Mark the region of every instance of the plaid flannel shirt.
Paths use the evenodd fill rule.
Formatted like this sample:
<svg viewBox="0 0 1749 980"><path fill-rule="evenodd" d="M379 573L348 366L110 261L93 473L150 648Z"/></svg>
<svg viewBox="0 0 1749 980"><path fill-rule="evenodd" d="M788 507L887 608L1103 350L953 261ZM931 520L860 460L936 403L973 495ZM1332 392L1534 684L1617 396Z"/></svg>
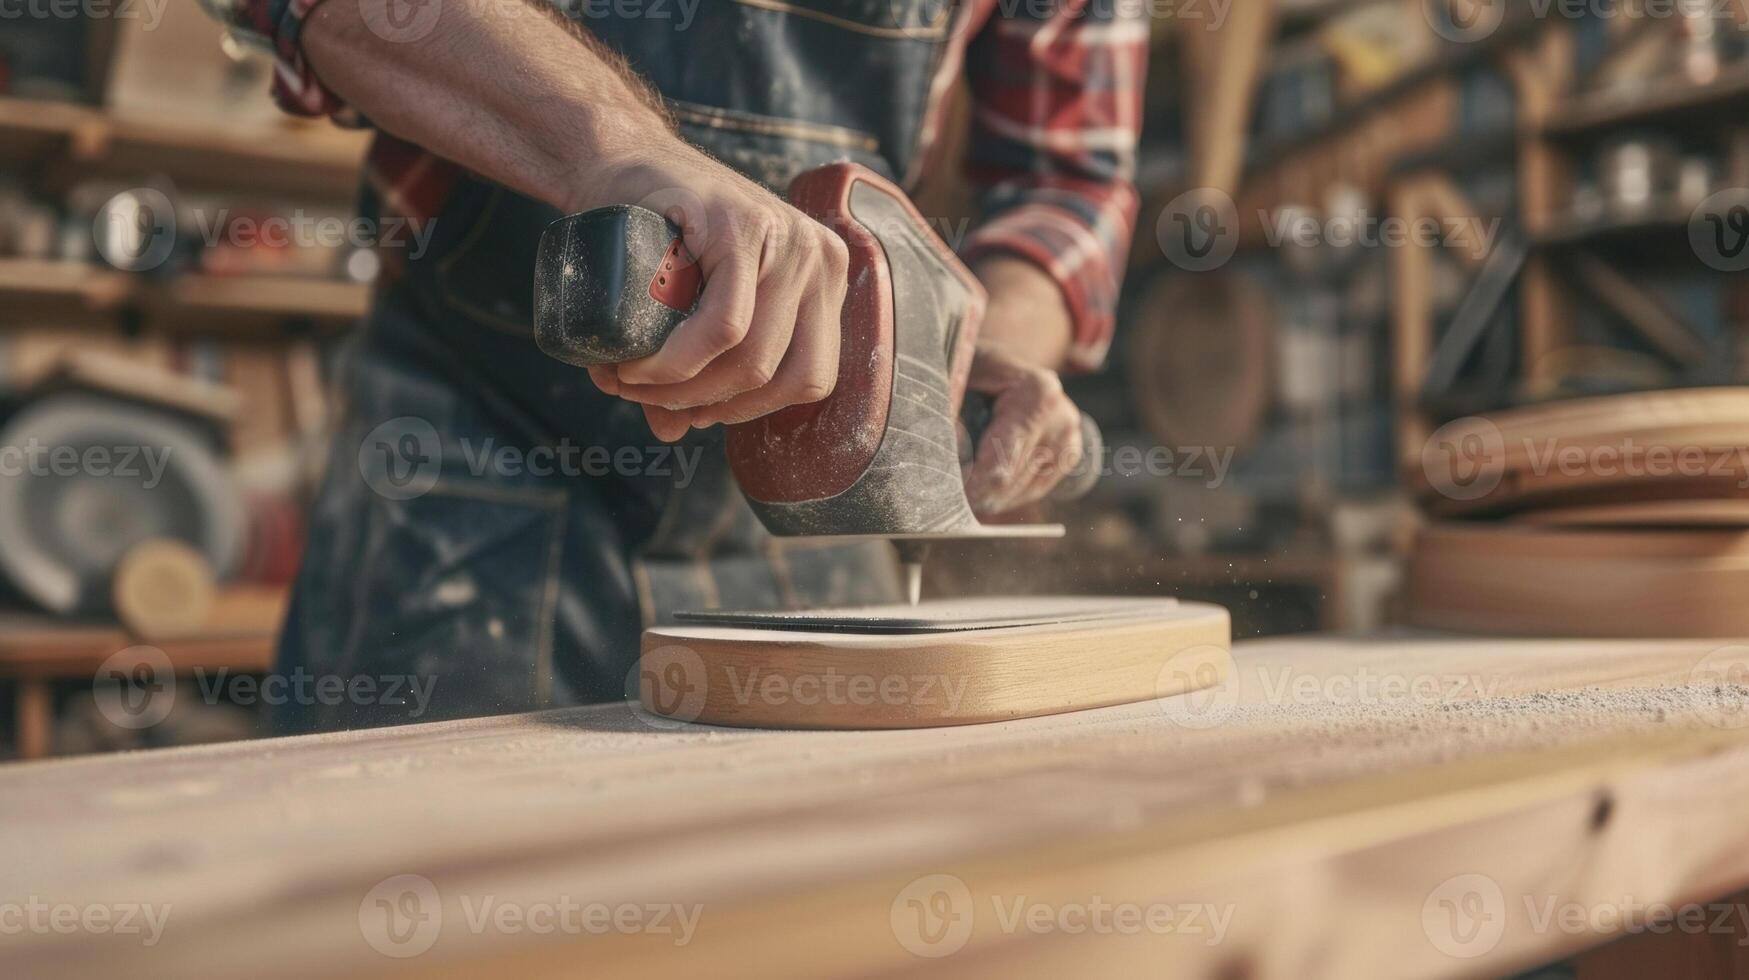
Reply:
<svg viewBox="0 0 1749 980"><path fill-rule="evenodd" d="M1074 322L1070 367L1087 371L1102 363L1111 342L1118 291L1139 206L1133 179L1147 56L1148 26L1141 5L1110 0L1054 0L1048 3L1021 3L1010 0L962 0L932 91L918 159L926 159L940 132L949 95L963 66L973 100L971 141L966 163L968 176L980 192L983 218L960 248L966 259L1000 251L1018 255L1044 268L1060 286ZM330 115L343 124L360 122L343 101L319 82L300 50L301 23L320 0L238 0L229 13L233 27L258 35L276 54L274 95L284 110L301 115ZM389 212L417 220L439 212L459 173L455 166L409 143L379 133L370 155L367 175Z"/></svg>

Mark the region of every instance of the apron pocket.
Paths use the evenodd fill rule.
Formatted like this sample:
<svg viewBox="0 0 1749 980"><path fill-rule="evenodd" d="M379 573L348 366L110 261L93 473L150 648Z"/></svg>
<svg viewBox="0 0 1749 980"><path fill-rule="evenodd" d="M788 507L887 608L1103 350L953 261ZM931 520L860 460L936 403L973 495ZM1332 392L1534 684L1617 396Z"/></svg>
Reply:
<svg viewBox="0 0 1749 980"><path fill-rule="evenodd" d="M429 710L423 718L398 718L399 723L534 710L552 703L554 627L566 513L563 493L445 479L421 496L399 501L378 498L372 508L374 528L355 584L356 608L351 648L353 673L406 676L429 689Z"/></svg>

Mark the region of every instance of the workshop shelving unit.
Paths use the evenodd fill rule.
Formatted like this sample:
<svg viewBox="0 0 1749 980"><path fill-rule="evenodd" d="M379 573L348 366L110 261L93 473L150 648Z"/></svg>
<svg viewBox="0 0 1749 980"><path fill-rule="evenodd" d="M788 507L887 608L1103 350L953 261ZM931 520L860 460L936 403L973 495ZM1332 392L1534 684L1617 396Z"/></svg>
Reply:
<svg viewBox="0 0 1749 980"><path fill-rule="evenodd" d="M0 357L9 403L32 397L64 352L95 348L113 358L110 375L138 374L135 397L222 390L237 407L216 433L235 461L281 453L292 461L293 485L267 490L250 483L248 512L267 505L279 523L273 533L280 568L288 547L296 547L296 495L305 489L325 426L319 363L324 342L358 321L368 309L371 285L342 278L293 273L291 269L220 271L181 261L141 274L110 267L78 244L91 234L58 206L81 181L171 188L213 201L316 209L317 213L351 215L368 137L321 121L296 121L259 114L248 124L188 113L155 115L72 102L0 95L0 170L35 200L55 202L59 223L51 251L0 254ZM58 619L11 606L0 615L0 682L12 753L29 758L55 752L56 710L88 716L73 741L83 746L124 747L135 733L99 733L93 713L67 699L88 699L93 673L106 656L138 640L111 622ZM283 568L266 579L247 579L221 589L215 616L197 633L157 641L178 673L196 667L251 673L266 670L284 601ZM175 741L187 733L236 725L216 718L189 728L173 724L153 737ZM190 3L173 16L205 19Z"/></svg>
<svg viewBox="0 0 1749 980"><path fill-rule="evenodd" d="M252 193L331 202L348 202L356 191L366 137L318 123L253 134L236 133L212 124L171 123L119 116L94 107L0 96L0 166L34 172L40 182L62 184L76 177L165 175L178 185L222 192ZM337 327L358 319L368 306L369 285L339 280L272 276L218 276L188 272L162 282L86 262L0 256L0 304L29 304L34 312L46 304L61 303L60 312L111 315L144 314L150 318L148 329L257 332L276 327Z"/></svg>
<svg viewBox="0 0 1749 980"><path fill-rule="evenodd" d="M1419 0L1278 0L1248 9L1262 21L1228 26L1211 39L1193 29L1166 33L1156 40L1141 172L1144 205L1132 255L1119 341L1130 369L1129 401L1150 381L1135 369L1137 331L1172 321L1201 323L1145 349L1174 352L1200 368L1156 374L1157 384L1192 388L1225 419L1260 420L1222 432L1223 444L1236 446L1259 509L1228 524L1249 540L1218 541L1174 559L1189 568L1236 559L1239 566L1279 557L1276 574L1258 581L1266 594L1243 605L1268 610L1270 593L1291 580L1320 590L1323 626L1376 622L1389 587L1332 587L1344 581L1382 582L1391 550L1404 533L1403 512L1393 499L1401 415L1395 408L1393 340L1406 314L1391 284L1402 248L1307 249L1275 242L1267 223L1298 208L1318 217L1337 195L1369 221L1391 216L1404 161L1485 162L1517 152L1510 112L1494 111L1470 89L1476 78L1508 68L1536 46L1542 25L1511 17L1482 42L1413 47L1386 79L1352 83L1341 77L1323 33L1343 17L1393 6L1406 23L1426 29ZM1179 194L1199 187L1228 191L1238 216L1237 255L1213 272L1187 273L1164 260L1153 223ZM1269 115L1285 78L1287 102L1323 106L1284 126ZM1167 442L1145 407L1133 410L1138 429ZM1253 297L1257 302L1208 305L1223 294ZM1482 258L1474 243L1458 243L1470 263ZM1236 282L1201 290L1169 284ZM1094 390L1088 400L1116 400ZM1260 318L1257 303L1274 308Z"/></svg>
<svg viewBox="0 0 1749 980"><path fill-rule="evenodd" d="M1454 193L1454 181L1474 160L1460 150L1429 154L1398 166L1389 189L1392 213L1411 218L1451 207L1464 215L1498 219L1524 242L1522 266L1476 345L1493 344L1496 363L1506 365L1491 384L1443 392L1428 390L1428 368L1444 337L1452 310L1438 301L1431 283L1436 259L1424 250L1399 249L1393 257L1393 376L1400 468L1418 473L1427 436L1439 425L1457 416L1530 402L1633 386L1630 378L1587 374L1577 364L1611 360L1642 367L1640 385L1660 386L1741 381L1744 377L1744 295L1740 278L1709 272L1688 244L1695 201L1657 200L1642 208L1612 213L1607 200L1586 210L1575 207L1584 171L1612 141L1669 134L1702 135L1720 154L1711 189L1749 187L1749 147L1741 121L1749 104L1749 61L1725 62L1711 79L1695 79L1671 72L1600 90L1591 87L1579 66L1581 22L1555 16L1533 23L1534 38L1512 54L1506 66L1514 85L1517 120L1486 156L1512 168L1512 202L1504 212L1490 212ZM1709 336L1694 330L1644 280L1647 270L1666 268L1718 278L1720 330ZM1581 335L1588 317L1600 317L1619 328ZM1609 259L1618 253L1632 259L1635 276L1624 275ZM1466 289L1474 286L1482 261L1470 256ZM1612 23L1617 38L1634 24Z"/></svg>

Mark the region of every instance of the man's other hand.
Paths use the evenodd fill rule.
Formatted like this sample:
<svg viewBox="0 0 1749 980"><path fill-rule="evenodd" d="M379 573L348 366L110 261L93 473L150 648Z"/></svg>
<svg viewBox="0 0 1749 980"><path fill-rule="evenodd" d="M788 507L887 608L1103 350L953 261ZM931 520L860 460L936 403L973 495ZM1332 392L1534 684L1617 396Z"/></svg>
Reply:
<svg viewBox="0 0 1749 980"><path fill-rule="evenodd" d="M1084 450L1079 410L1064 392L1056 367L1065 359L1072 331L1070 315L1057 282L1035 264L1013 256L997 253L976 264L975 271L991 295L967 387L993 398L992 417L980 439L966 483L968 499L979 516L993 516L1044 498L1079 462Z"/></svg>

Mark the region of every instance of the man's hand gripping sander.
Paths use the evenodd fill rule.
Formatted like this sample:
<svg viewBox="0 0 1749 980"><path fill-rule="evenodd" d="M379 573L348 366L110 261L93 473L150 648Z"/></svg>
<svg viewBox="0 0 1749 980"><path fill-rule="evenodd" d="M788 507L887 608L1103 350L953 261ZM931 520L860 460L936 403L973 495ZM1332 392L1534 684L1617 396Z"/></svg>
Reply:
<svg viewBox="0 0 1749 980"><path fill-rule="evenodd" d="M956 422L964 400L976 339L987 300L982 285L937 236L899 188L863 167L842 162L803 173L790 185L790 203L839 234L849 247L848 288L841 312L842 336L837 385L829 397L728 427L726 442L731 469L757 516L778 536L880 537L894 540L908 569L912 602L917 600L920 563L930 541L949 538L1062 536L1061 525L983 525L974 517L963 489ZM570 364L590 365L619 363L653 354L694 308L705 283L668 219L638 206L613 206L561 218L546 229L539 247L535 285L535 338L542 352ZM1078 496L1097 478L1097 466L1085 465L1065 480L1057 496ZM1098 459L1098 432L1084 416L1085 460Z"/></svg>

